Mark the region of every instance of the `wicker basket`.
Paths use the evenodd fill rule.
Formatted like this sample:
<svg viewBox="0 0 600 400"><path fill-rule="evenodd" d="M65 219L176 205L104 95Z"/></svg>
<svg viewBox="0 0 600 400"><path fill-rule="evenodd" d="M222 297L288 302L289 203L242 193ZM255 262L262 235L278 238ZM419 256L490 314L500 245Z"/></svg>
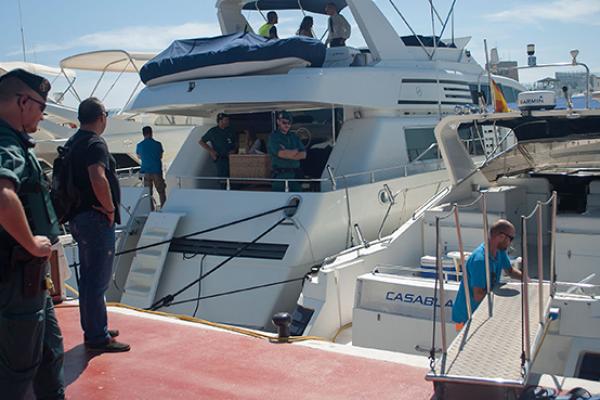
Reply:
<svg viewBox="0 0 600 400"><path fill-rule="evenodd" d="M269 155L243 154L231 154L229 157L230 177L235 178L271 178L271 161Z"/></svg>

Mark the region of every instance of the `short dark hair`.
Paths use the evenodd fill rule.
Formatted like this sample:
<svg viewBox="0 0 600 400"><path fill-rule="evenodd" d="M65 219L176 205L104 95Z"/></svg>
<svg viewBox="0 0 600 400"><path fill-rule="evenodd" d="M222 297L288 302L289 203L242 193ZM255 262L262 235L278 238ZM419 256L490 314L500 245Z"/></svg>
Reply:
<svg viewBox="0 0 600 400"><path fill-rule="evenodd" d="M274 11L269 11L267 14L267 18L268 22L270 22L277 18L277 13Z"/></svg>
<svg viewBox="0 0 600 400"><path fill-rule="evenodd" d="M93 123L104 114L105 110L103 104L98 98L94 97L90 97L82 101L79 106L78 111L78 119L81 124L88 124Z"/></svg>
<svg viewBox="0 0 600 400"><path fill-rule="evenodd" d="M19 93L31 91L31 89L23 82L19 79L15 77L7 77L0 82L0 101L7 101L12 99Z"/></svg>
<svg viewBox="0 0 600 400"><path fill-rule="evenodd" d="M326 8L330 7L334 8L337 12L338 11L338 7L336 3L332 2L328 2L326 5Z"/></svg>
<svg viewBox="0 0 600 400"><path fill-rule="evenodd" d="M152 135L153 131L151 127L152 126L145 126L142 128L142 132L144 136Z"/></svg>

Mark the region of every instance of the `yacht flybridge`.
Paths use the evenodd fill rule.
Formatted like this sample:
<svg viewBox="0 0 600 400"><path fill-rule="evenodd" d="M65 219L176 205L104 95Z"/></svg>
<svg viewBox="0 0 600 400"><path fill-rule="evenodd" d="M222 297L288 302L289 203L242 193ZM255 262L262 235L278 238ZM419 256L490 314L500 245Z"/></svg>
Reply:
<svg viewBox="0 0 600 400"><path fill-rule="evenodd" d="M169 198L160 212L150 214L142 231L133 228L122 241L120 250L138 248L117 258L111 299L136 306L198 316L213 321L270 329L273 313L293 310L306 275L329 255L390 233L412 217L414 211L448 184L447 174L435 145L433 129L441 117L468 109L479 103L478 86L484 71L464 48L469 39L444 39L420 36L400 37L372 0L341 0L336 2L343 13L351 12L369 48L338 47L326 49L322 66L307 62L281 70L262 69L254 73L234 66L249 59L224 59L221 77L201 67L196 78L188 73L148 85L129 103L129 111L214 118L220 112L228 113L234 131L250 130L266 142L274 126L275 110L285 109L293 114L293 126L307 147L307 158L302 164L301 192L288 192L290 180L283 180L286 192L272 192L268 156L230 156L231 177L217 177L213 162L197 142L213 124L199 126L192 131L168 171ZM242 10L293 9L323 13L327 1L262 1L218 0L216 5L223 36L251 31ZM492 130L479 137L474 130L465 130L462 137L473 155L482 157L498 133ZM495 76L509 98L522 89L518 82ZM163 65L179 65L176 59ZM170 54L172 48L158 56Z"/></svg>
<svg viewBox="0 0 600 400"><path fill-rule="evenodd" d="M598 270L600 230L600 110L550 110L555 104L543 104L540 93L527 92L520 95L520 103L528 106L521 112L451 116L442 120L434 131L450 177L451 187L417 212L393 234L330 257L304 285L292 326L292 334L321 336L360 346L431 356L431 369L427 376L439 389L454 383L521 388L547 376L560 380L567 377L600 381L600 322L598 318L600 286ZM488 228L498 217L512 221L517 231L508 255L524 271L524 282L508 281L488 294L460 331L456 331L452 318L452 306L465 271L465 259L481 243L486 243ZM517 138L515 145L489 156L481 165L476 165L465 149L460 132L465 129L482 129L486 126L505 127Z"/></svg>

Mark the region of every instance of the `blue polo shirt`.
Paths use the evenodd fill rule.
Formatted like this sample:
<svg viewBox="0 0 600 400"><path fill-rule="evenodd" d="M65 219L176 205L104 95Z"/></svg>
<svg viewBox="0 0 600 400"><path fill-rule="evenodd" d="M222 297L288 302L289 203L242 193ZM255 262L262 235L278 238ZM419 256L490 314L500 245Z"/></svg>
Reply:
<svg viewBox="0 0 600 400"><path fill-rule="evenodd" d="M485 269L485 252L483 242L473 252L469 257L466 264L469 283L470 296L472 312L474 312L479 304L475 300L473 296L473 287L485 289L487 288ZM507 270L511 268L511 264L506 251L497 250L495 258L489 257L489 263L491 278L491 283L493 287L499 282L502 270ZM453 306L452 315L454 322L459 323L467 322L468 318L464 286L462 280Z"/></svg>
<svg viewBox="0 0 600 400"><path fill-rule="evenodd" d="M145 138L143 141L137 144L136 151L141 160L141 164L140 173L157 174L162 174L162 163L161 158L164 151L161 143L151 138Z"/></svg>

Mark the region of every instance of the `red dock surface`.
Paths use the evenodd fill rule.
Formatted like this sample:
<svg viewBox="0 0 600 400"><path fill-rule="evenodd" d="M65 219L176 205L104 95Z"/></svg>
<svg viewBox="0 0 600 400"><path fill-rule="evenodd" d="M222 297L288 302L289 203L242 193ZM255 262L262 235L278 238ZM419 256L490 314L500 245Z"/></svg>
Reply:
<svg viewBox="0 0 600 400"><path fill-rule="evenodd" d="M120 340L131 344L132 350L127 353L88 354L83 346L77 307L59 306L57 312L65 342L65 375L68 399L278 399L430 399L433 394L432 385L424 380L426 370L401 364L332 352L295 344L274 344L264 340L207 328L202 325L111 307L109 311L110 327L121 331Z"/></svg>

